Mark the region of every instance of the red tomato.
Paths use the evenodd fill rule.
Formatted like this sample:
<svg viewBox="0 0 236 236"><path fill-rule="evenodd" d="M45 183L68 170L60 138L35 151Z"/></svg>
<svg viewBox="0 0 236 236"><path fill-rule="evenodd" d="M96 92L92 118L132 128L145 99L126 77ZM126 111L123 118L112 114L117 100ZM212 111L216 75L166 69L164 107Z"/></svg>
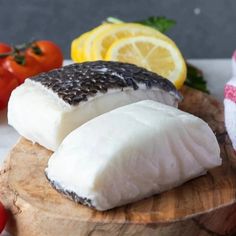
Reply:
<svg viewBox="0 0 236 236"><path fill-rule="evenodd" d="M35 59L41 64L44 71L47 71L61 67L63 62L63 55L61 49L54 43L50 41L42 40L40 41L36 41L32 48L27 49L26 53Z"/></svg>
<svg viewBox="0 0 236 236"><path fill-rule="evenodd" d="M0 201L0 234L2 232L6 224L7 220L7 214L5 209L4 208L4 207Z"/></svg>
<svg viewBox="0 0 236 236"><path fill-rule="evenodd" d="M8 44L2 43L0 41L0 54L10 52L12 49L11 48Z"/></svg>
<svg viewBox="0 0 236 236"><path fill-rule="evenodd" d="M11 51L12 50L10 46L4 43L0 43L0 54L7 53ZM0 65L4 60L4 58L0 58Z"/></svg>
<svg viewBox="0 0 236 236"><path fill-rule="evenodd" d="M19 83L23 83L26 78L36 75L41 72L43 71L41 66L33 57L26 55L25 56L25 63L23 64L17 63L14 57L15 56L8 56L4 61L1 66L10 72L17 78L18 78Z"/></svg>
<svg viewBox="0 0 236 236"><path fill-rule="evenodd" d="M19 85L18 81L13 74L12 74L3 68L0 67L0 110L5 108L6 107L10 96L13 89L14 89ZM1 227L1 222L0 224L0 229Z"/></svg>

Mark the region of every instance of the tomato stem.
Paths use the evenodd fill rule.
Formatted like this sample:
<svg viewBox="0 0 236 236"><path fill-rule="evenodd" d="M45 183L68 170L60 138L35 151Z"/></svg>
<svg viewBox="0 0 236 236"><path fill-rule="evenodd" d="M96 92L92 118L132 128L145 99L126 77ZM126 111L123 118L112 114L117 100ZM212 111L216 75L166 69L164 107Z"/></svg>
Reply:
<svg viewBox="0 0 236 236"><path fill-rule="evenodd" d="M13 50L7 53L2 53L0 54L0 58L4 58L8 56L13 54Z"/></svg>
<svg viewBox="0 0 236 236"><path fill-rule="evenodd" d="M32 47L33 52L37 55L42 55L43 54L41 48L40 50L40 46L39 48L36 44L32 44L31 49Z"/></svg>
<svg viewBox="0 0 236 236"><path fill-rule="evenodd" d="M30 42L17 45L13 45L11 48L13 49L11 51L6 53L2 53L0 54L0 58L4 58L8 56L13 56L15 61L19 64L21 65L25 65L26 61L25 62L25 57L24 52L29 48L31 48L35 54L40 55L42 54L42 52L40 48L39 48L35 42L35 40L30 41Z"/></svg>
<svg viewBox="0 0 236 236"><path fill-rule="evenodd" d="M35 40L31 41L30 42L17 45L14 46L14 48L17 52L24 51L29 48L30 48L35 44Z"/></svg>
<svg viewBox="0 0 236 236"><path fill-rule="evenodd" d="M25 56L23 55L21 55L18 53L14 55L14 59L17 63L21 65L25 65L26 59L25 61Z"/></svg>

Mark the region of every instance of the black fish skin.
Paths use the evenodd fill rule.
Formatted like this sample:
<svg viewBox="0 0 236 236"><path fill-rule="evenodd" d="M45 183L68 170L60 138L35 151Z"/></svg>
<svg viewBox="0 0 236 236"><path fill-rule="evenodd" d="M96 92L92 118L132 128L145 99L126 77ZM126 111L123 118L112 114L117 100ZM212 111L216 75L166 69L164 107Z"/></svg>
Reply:
<svg viewBox="0 0 236 236"><path fill-rule="evenodd" d="M77 203L79 203L86 206L93 208L96 208L92 205L92 201L90 199L81 197L76 194L75 192L66 190L62 190L64 189L57 183L56 182L49 179L46 172L44 172L47 179L53 188L66 197L72 200Z"/></svg>
<svg viewBox="0 0 236 236"><path fill-rule="evenodd" d="M177 91L174 85L168 80L156 74L145 69L132 64L108 61L96 61L92 62L76 63L45 73L42 73L29 79L41 84L54 92L67 103L71 105L77 105L82 101L87 101L90 96L95 96L98 92L105 93L110 89L118 89L123 90L123 88L130 87L135 90L139 89L139 84L145 84L147 89L155 87L171 93L175 98L175 99L180 101L182 98L181 94Z"/></svg>

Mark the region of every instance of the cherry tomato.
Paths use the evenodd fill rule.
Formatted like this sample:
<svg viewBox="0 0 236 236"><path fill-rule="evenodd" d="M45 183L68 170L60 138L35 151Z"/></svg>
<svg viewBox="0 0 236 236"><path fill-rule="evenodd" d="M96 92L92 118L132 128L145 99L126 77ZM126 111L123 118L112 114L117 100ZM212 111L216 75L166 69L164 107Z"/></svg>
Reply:
<svg viewBox="0 0 236 236"><path fill-rule="evenodd" d="M11 51L12 50L10 46L4 43L0 43L0 54L7 53ZM4 58L0 58L0 65L4 60Z"/></svg>
<svg viewBox="0 0 236 236"><path fill-rule="evenodd" d="M2 232L6 224L7 220L7 214L5 209L1 202L0 203L0 233Z"/></svg>
<svg viewBox="0 0 236 236"><path fill-rule="evenodd" d="M19 85L17 78L12 74L8 71L3 68L0 67L0 110L5 108L6 107L10 96L12 91ZM0 225L1 227L1 222ZM1 205L0 207L1 209Z"/></svg>
<svg viewBox="0 0 236 236"><path fill-rule="evenodd" d="M61 67L63 62L63 55L61 49L54 43L50 41L42 40L40 41L36 41L31 48L27 49L26 53L35 59L41 64L44 71L48 71L53 69Z"/></svg>
<svg viewBox="0 0 236 236"><path fill-rule="evenodd" d="M12 49L11 48L8 44L2 43L0 41L0 55L2 53L6 53L11 51Z"/></svg>
<svg viewBox="0 0 236 236"><path fill-rule="evenodd" d="M41 72L43 71L41 65L32 57L28 55L24 55L24 54L20 56L22 56L24 63L17 62L14 56L8 56L4 61L2 64L2 67L12 73L18 80L20 84L23 83L26 78L36 75Z"/></svg>

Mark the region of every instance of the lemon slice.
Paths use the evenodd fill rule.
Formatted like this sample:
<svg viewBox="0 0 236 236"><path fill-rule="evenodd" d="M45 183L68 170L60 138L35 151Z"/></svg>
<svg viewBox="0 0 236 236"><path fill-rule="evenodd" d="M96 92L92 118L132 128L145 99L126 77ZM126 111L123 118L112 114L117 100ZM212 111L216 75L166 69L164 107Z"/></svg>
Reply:
<svg viewBox="0 0 236 236"><path fill-rule="evenodd" d="M136 23L119 23L115 24L111 24L110 28L109 28L105 30L101 31L95 35L93 35L93 39L94 41L92 47L92 59L95 60L103 60L105 57L107 51L112 44L117 40L121 39L125 37L136 36L151 36L163 39L164 40L170 42L174 44L174 42L169 38L165 35L156 30L146 26Z"/></svg>
<svg viewBox="0 0 236 236"><path fill-rule="evenodd" d="M110 29L110 27L114 24L103 24L95 28L91 31L90 32L88 36L85 41L83 48L84 54L84 59L88 61L92 61L93 60L92 55L93 46L94 40L97 36L101 34L105 31Z"/></svg>
<svg viewBox="0 0 236 236"><path fill-rule="evenodd" d="M73 40L71 46L71 57L74 62L81 62L85 61L84 51L83 47L84 49L84 44L88 37L90 32L87 32L83 34L79 37Z"/></svg>
<svg viewBox="0 0 236 236"><path fill-rule="evenodd" d="M183 84L186 78L186 65L184 60L179 50L176 45L163 39L159 39L155 37L147 36L137 36L135 37L129 37L118 40L113 43L110 47L106 54L105 58L106 60L126 62L138 65L156 73L168 79L179 89Z"/></svg>

